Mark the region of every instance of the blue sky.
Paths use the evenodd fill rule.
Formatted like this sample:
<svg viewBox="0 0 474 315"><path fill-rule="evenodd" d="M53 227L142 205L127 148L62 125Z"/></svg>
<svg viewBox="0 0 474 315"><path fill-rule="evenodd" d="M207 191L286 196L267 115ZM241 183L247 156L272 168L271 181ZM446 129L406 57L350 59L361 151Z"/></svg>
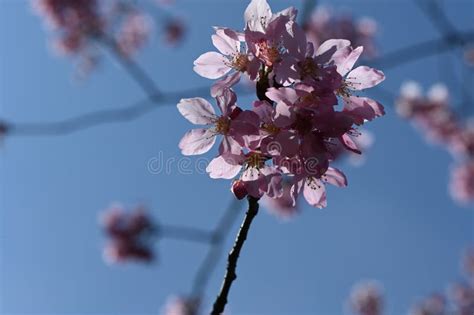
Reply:
<svg viewBox="0 0 474 315"><path fill-rule="evenodd" d="M112 202L119 201L126 205L145 204L161 222L212 228L232 198L227 181L212 180L205 175L167 174L151 174L147 168L148 161L156 156L181 157L176 143L190 126L171 102L132 122L100 126L66 136L6 138L0 150L1 217L0 232L0 312L8 314L157 314L169 295L189 292L191 279L205 253L206 246L166 240L157 245L160 261L152 265L107 266L102 260L101 250L104 240L97 224L97 215ZM263 211L257 217L239 263L238 279L231 291L230 306L231 314L315 314L328 315L345 314L344 301L354 283L362 279L376 279L384 283L388 314L403 314L415 300L436 290L444 290L446 284L459 278L459 257L463 248L474 241L474 209L455 205L446 191L451 157L440 148L428 145L414 128L396 116L391 103L386 103L387 115L368 127L377 137L363 167L341 166L349 178L349 188L329 190L328 209L320 210L304 206L300 215L290 222L282 222ZM72 62L51 53L41 21L33 14L26 0L0 0L0 117L16 122L52 121L99 109L119 108L144 97L142 92L114 61L106 59L90 77L83 81L74 80ZM212 25L243 26L242 17L247 1L183 0L175 8L187 21L190 32L184 45L176 51L162 46L157 38L139 55L138 61L153 77L163 91L178 91L183 88L210 86L211 82L192 72L192 61L211 47ZM371 16L380 23L380 48L385 52L439 36L438 32L411 1L364 1L330 1L337 8L346 8L358 16ZM396 92L403 80L416 79L426 87L445 78L438 65L448 59L431 57L386 71L385 88ZM473 1L449 1L446 12L459 29L472 29ZM224 269L222 260L207 290L209 301L217 293ZM300 6L300 1L275 1L269 1L276 10L291 4ZM238 102L244 107L253 100L243 96ZM230 248L236 225L226 245ZM449 83L450 90L456 93L455 83ZM454 62L455 55L442 54Z"/></svg>

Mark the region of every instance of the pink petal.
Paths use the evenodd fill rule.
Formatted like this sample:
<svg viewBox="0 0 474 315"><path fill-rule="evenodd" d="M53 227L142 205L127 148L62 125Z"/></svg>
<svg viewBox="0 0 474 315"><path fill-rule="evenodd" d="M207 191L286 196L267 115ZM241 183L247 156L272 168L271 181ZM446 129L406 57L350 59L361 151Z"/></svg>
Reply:
<svg viewBox="0 0 474 315"><path fill-rule="evenodd" d="M216 140L214 134L208 129L192 129L185 134L181 140L179 144L179 148L181 149L183 155L196 155L205 153L210 150Z"/></svg>
<svg viewBox="0 0 474 315"><path fill-rule="evenodd" d="M383 72L376 69L365 66L359 66L348 74L345 81L349 83L349 87L354 90L361 90L373 87L384 81L385 77Z"/></svg>
<svg viewBox="0 0 474 315"><path fill-rule="evenodd" d="M296 206L296 201L303 187L305 179L296 179L293 181L293 185L291 186L290 193L291 197L293 201L293 206Z"/></svg>
<svg viewBox="0 0 474 315"><path fill-rule="evenodd" d="M266 93L265 95L270 99L273 101L278 102L282 101L288 104L288 105L292 105L299 97L293 88L269 88Z"/></svg>
<svg viewBox="0 0 474 315"><path fill-rule="evenodd" d="M360 154L361 154L361 152L358 148L356 144L350 136L346 133L339 138L342 144L349 150L355 153Z"/></svg>
<svg viewBox="0 0 474 315"><path fill-rule="evenodd" d="M240 171L242 167L241 165L234 165L227 162L221 155L211 160L206 169L206 170L211 178L218 179L216 178L230 179L234 178Z"/></svg>
<svg viewBox="0 0 474 315"><path fill-rule="evenodd" d="M316 179L312 179L311 181L307 179L303 188L303 194L308 203L312 206L319 208L323 208L327 206L326 193L325 186L320 180Z"/></svg>
<svg viewBox="0 0 474 315"><path fill-rule="evenodd" d="M329 167L326 172L322 177L322 179L326 182L339 187L346 187L347 185L347 179L344 173L341 172L341 171L336 168Z"/></svg>
<svg viewBox="0 0 474 315"><path fill-rule="evenodd" d="M275 108L275 117L274 121L276 126L280 127L284 127L288 126L293 123L294 119L294 111L293 113L292 108L283 102L278 102Z"/></svg>
<svg viewBox="0 0 474 315"><path fill-rule="evenodd" d="M254 112L249 110L245 110L240 113L236 118L231 121L230 130L229 134L238 139L239 138L245 136L251 135L255 135L259 133L260 117Z"/></svg>
<svg viewBox="0 0 474 315"><path fill-rule="evenodd" d="M377 117L382 117L385 113L383 106L377 102L369 98L352 96L344 99L345 103L343 112L347 113L353 120L356 125L362 125L366 121L370 121Z"/></svg>
<svg viewBox="0 0 474 315"><path fill-rule="evenodd" d="M212 41L215 47L224 55L229 56L239 51L240 49L240 43L237 41L231 38L226 34L224 29L218 29L217 31L216 29L216 34L212 35Z"/></svg>
<svg viewBox="0 0 474 315"><path fill-rule="evenodd" d="M338 50L342 48L349 47L351 44L349 40L343 39L329 39L324 42L320 45L316 51L316 55L318 55L318 56L323 54L334 47L337 51Z"/></svg>
<svg viewBox="0 0 474 315"><path fill-rule="evenodd" d="M199 98L181 99L177 106L179 112L188 120L193 124L197 124L204 125L213 123L213 119L216 117L215 112L211 104L207 100L197 97Z"/></svg>
<svg viewBox="0 0 474 315"><path fill-rule="evenodd" d="M217 52L207 52L198 57L194 62L194 71L203 77L210 79L216 79L221 77L230 71L232 69L226 65L227 61L227 58L221 54Z"/></svg>
<svg viewBox="0 0 474 315"><path fill-rule="evenodd" d="M216 97L223 94L223 91L231 88L235 85L240 81L241 73L239 72L235 72L233 73L228 75L221 79L220 79L213 84L211 88L211 95L212 97Z"/></svg>
<svg viewBox="0 0 474 315"><path fill-rule="evenodd" d="M246 9L244 15L244 19L246 24L250 30L265 32L263 28L262 23L268 24L272 16L272 11L266 0L252 0Z"/></svg>
<svg viewBox="0 0 474 315"><path fill-rule="evenodd" d="M337 50L332 57L332 60L337 67L337 71L341 76L345 76L353 67L356 62L363 51L363 47L361 46L353 50L351 47L347 47Z"/></svg>
<svg viewBox="0 0 474 315"><path fill-rule="evenodd" d="M232 90L228 89L224 89L216 98L217 104L221 111L223 115L227 117L231 112L232 108L235 104L237 97L235 93Z"/></svg>

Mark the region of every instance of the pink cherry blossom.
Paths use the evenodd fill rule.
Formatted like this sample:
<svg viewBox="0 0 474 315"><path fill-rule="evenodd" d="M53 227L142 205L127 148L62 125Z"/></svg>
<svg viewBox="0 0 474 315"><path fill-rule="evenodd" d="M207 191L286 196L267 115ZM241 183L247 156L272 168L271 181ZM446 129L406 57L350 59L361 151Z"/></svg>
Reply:
<svg viewBox="0 0 474 315"><path fill-rule="evenodd" d="M213 107L208 101L202 98L182 99L177 106L182 115L193 124L202 125L208 125L204 128L194 129L185 134L180 142L179 146L184 155L193 155L202 154L210 150L214 143L216 135L222 135L224 139L220 147L221 153L238 151L237 144L243 145L245 141L246 136L258 132L256 125L258 122L258 116L249 111L242 111L236 104L236 96L233 91L227 90L224 94L216 97L217 103L222 115L216 115Z"/></svg>
<svg viewBox="0 0 474 315"><path fill-rule="evenodd" d="M259 66L259 62L245 51L241 47L241 41L242 35L228 28L216 28L216 32L212 37L213 44L220 52L208 52L200 56L194 63L194 70L201 76L211 79L217 79L223 76L233 69L239 72L247 72L251 78L256 78Z"/></svg>

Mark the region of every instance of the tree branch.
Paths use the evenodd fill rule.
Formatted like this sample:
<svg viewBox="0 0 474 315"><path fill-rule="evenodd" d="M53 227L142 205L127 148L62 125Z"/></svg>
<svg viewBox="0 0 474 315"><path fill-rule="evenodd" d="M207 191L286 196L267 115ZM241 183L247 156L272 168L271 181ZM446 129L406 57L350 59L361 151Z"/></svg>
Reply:
<svg viewBox="0 0 474 315"><path fill-rule="evenodd" d="M211 232L192 227L187 227L167 225L158 225L157 234L159 238L165 238L177 240L181 240L202 243L213 243L213 232Z"/></svg>
<svg viewBox="0 0 474 315"><path fill-rule="evenodd" d="M471 42L474 42L474 31L459 32L448 34L438 39L429 40L395 50L380 57L373 60L370 64L373 66L383 67L385 69L391 68L416 60L434 55L460 47L464 46Z"/></svg>
<svg viewBox="0 0 474 315"><path fill-rule="evenodd" d="M104 124L115 123L134 120L158 108L157 104L176 103L181 98L208 94L208 87L202 87L177 92L152 95L143 100L135 102L128 106L119 109L115 109L96 111L59 121L51 122L27 123L18 123L2 122L2 126L6 126L7 135L18 136L41 136L66 135L96 126ZM370 64L375 67L382 67L386 69L392 68L409 62L467 45L469 43L474 41L474 30L463 32L457 32L456 35L446 35L440 38L419 43L395 50L380 57L372 61ZM461 35L462 41L456 39Z"/></svg>
<svg viewBox="0 0 474 315"><path fill-rule="evenodd" d="M236 273L236 269L241 250L247 238L248 233L253 220L258 213L259 206L258 201L256 198L249 196L248 201L249 206L243 222L239 231L233 247L228 256L228 262L226 271L220 291L214 303L211 315L218 315L222 314L227 303L227 299L233 282L237 277Z"/></svg>
<svg viewBox="0 0 474 315"><path fill-rule="evenodd" d="M202 295L222 253L222 246L227 236L227 234L238 216L242 203L234 197L232 200L218 224L213 234L213 241L210 248L195 275L193 282L191 293L192 296L198 298Z"/></svg>

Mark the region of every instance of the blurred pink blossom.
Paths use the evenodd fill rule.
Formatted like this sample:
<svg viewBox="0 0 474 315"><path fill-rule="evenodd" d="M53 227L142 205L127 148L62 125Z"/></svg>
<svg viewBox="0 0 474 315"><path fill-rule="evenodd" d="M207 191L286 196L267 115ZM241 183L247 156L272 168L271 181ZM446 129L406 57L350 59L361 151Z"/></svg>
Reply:
<svg viewBox="0 0 474 315"><path fill-rule="evenodd" d="M368 58L377 56L377 49L375 41L375 36L377 32L377 23L373 19L366 17L356 20L349 14L338 14L326 7L318 6L304 26L307 35L309 40L316 48L325 41L333 38L349 40L354 46L364 46L364 56Z"/></svg>
<svg viewBox="0 0 474 315"><path fill-rule="evenodd" d="M163 35L164 41L168 44L172 46L175 46L181 43L186 33L186 26L182 20L178 18L170 18L164 23L163 28Z"/></svg>
<svg viewBox="0 0 474 315"><path fill-rule="evenodd" d="M423 301L415 305L411 310L409 314L412 315L446 315L446 302L444 297L440 294L434 294Z"/></svg>
<svg viewBox="0 0 474 315"><path fill-rule="evenodd" d="M353 313L357 315L381 315L383 312L383 308L384 304L383 299L383 293L381 287L377 282L373 281L366 281L358 284L354 286L350 295L349 301L350 307Z"/></svg>
<svg viewBox="0 0 474 315"><path fill-rule="evenodd" d="M194 298L180 297L173 297L168 299L168 301L162 312L163 315L197 315L199 310L200 301Z"/></svg>
<svg viewBox="0 0 474 315"><path fill-rule="evenodd" d="M463 162L457 165L453 168L451 172L450 187L450 191L453 198L457 201L465 204L474 202L474 160L470 160L472 161Z"/></svg>
<svg viewBox="0 0 474 315"><path fill-rule="evenodd" d="M151 22L148 16L141 13L136 12L132 12L125 17L120 29L116 36L116 41L121 52L125 56L129 57L143 47L148 40L151 30Z"/></svg>
<svg viewBox="0 0 474 315"><path fill-rule="evenodd" d="M134 260L149 261L153 260L153 254L150 242L150 238L153 231L153 224L142 207L138 207L130 212L126 212L121 206L113 206L106 211L101 218L101 221L105 232L109 239L109 241L104 251L104 256L107 261L112 263L121 262L134 259Z"/></svg>

